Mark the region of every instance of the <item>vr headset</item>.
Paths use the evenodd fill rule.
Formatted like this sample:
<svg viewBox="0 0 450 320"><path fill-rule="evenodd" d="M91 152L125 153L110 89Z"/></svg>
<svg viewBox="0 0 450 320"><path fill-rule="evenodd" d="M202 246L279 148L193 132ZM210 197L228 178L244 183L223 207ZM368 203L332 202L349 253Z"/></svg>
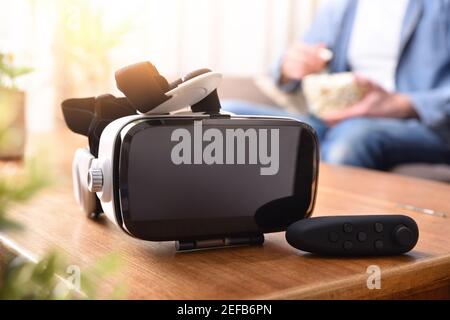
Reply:
<svg viewBox="0 0 450 320"><path fill-rule="evenodd" d="M283 231L291 224L311 215L315 200L319 159L316 135L311 127L294 119L278 117L240 116L222 112L217 92L222 75L207 69L197 70L169 84L149 61L122 68L115 73L117 87L126 96L118 98L108 94L90 98L65 100L61 106L67 126L74 132L88 137L89 146L76 150L73 163L73 183L76 200L86 214L93 218L104 212L107 217L129 235L143 240L156 241L176 241L177 250L188 250L213 247L264 243L264 233Z"/></svg>

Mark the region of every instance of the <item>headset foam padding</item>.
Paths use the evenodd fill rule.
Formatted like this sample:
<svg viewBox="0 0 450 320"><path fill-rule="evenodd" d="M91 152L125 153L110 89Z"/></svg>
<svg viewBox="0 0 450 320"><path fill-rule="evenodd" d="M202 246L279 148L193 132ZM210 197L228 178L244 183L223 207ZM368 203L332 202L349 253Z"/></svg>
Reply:
<svg viewBox="0 0 450 320"><path fill-rule="evenodd" d="M170 98L164 94L169 90L169 85L166 79L160 75L156 68L148 61L131 65L118 70L115 74L116 83L118 88L127 98L132 105L139 111L143 113L147 113Z"/></svg>
<svg viewBox="0 0 450 320"><path fill-rule="evenodd" d="M95 100L94 96L89 98L71 99L64 100L61 105L65 122L70 130L76 133L88 136L89 130L91 123L95 116Z"/></svg>
<svg viewBox="0 0 450 320"><path fill-rule="evenodd" d="M117 98L110 94L107 94L94 98L95 97L75 99L69 99L62 102L62 109L65 121L70 130L74 132L89 137L90 152L96 157L101 134L106 126L114 120L127 116L136 114L136 111L126 98Z"/></svg>

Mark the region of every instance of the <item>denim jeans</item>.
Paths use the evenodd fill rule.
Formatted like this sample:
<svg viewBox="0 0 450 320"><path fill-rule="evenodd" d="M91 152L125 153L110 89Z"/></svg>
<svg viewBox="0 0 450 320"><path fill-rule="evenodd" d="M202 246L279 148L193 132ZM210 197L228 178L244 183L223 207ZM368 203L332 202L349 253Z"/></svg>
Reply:
<svg viewBox="0 0 450 320"><path fill-rule="evenodd" d="M332 127L328 127L324 122L314 116L289 113L277 108L252 104L247 102L230 100L222 102L223 110L242 115L259 115L291 117L309 124L316 130L320 143L321 160L332 164L347 165L382 170L386 170L399 164L408 163L450 163L450 147L435 133L416 119L372 118L354 118L343 121Z"/></svg>

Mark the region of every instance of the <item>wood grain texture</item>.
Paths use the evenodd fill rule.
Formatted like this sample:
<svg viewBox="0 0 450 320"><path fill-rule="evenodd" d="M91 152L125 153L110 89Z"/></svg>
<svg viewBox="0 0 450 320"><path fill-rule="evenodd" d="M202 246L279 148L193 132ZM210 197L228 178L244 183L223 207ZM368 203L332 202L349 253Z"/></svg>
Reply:
<svg viewBox="0 0 450 320"><path fill-rule="evenodd" d="M322 165L315 216L347 214L368 214L399 213L409 215L417 221L420 229L420 238L415 250L403 256L376 258L324 258L302 252L290 247L284 239L284 233L267 234L265 245L258 247L242 247L201 251L189 253L176 253L172 242L157 243L141 241L127 236L103 217L98 223L86 218L75 203L71 188L70 163L75 147L83 145L85 139L61 132L56 138L45 138L55 146L51 155L54 160L56 182L54 186L42 192L28 203L15 206L9 211L10 216L22 223L26 231L21 232L13 231L0 234L0 238L4 244L35 257L42 255L49 249L56 249L67 255L72 263L80 265L82 270L107 254L113 252L119 254L124 263L120 274L106 279L107 283L121 282L125 284L130 299L248 299L259 298L292 299L401 298L411 296L437 288L444 292L450 287L450 218L437 217L399 208L398 204L406 204L445 212L450 216L450 185L360 169ZM367 276L366 272L368 265L378 265L382 272L382 290L368 290L366 284Z"/></svg>

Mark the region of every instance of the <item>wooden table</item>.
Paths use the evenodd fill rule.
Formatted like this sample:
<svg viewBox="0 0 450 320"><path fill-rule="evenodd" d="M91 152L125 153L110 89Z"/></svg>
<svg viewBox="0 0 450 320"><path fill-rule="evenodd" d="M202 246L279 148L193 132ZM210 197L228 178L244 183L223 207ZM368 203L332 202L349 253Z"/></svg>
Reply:
<svg viewBox="0 0 450 320"><path fill-rule="evenodd" d="M0 234L3 244L26 255L36 257L43 255L47 250L56 249L67 255L71 262L80 266L82 271L109 253L116 252L124 262L120 274L105 279L106 285L116 283L117 279L127 287L127 298L170 299L213 299L270 298L281 299L411 298L450 298L450 185L359 169L322 165L315 216L327 215L397 213L409 215L417 221L420 229L420 238L415 250L403 256L376 258L325 258L304 253L290 247L284 239L284 233L268 234L263 247L241 247L176 254L173 242L159 243L146 242L131 238L103 218L100 222L94 222L86 218L76 205L72 194L70 172L70 163L74 148L84 144L84 139L60 132L57 138L52 140L56 183L25 204L16 205L9 213L11 217L22 223L26 231L10 231ZM366 271L371 264L381 267L381 289L368 289L366 283L368 275ZM448 217L430 215L401 207L408 204L420 208L427 208L446 213Z"/></svg>

